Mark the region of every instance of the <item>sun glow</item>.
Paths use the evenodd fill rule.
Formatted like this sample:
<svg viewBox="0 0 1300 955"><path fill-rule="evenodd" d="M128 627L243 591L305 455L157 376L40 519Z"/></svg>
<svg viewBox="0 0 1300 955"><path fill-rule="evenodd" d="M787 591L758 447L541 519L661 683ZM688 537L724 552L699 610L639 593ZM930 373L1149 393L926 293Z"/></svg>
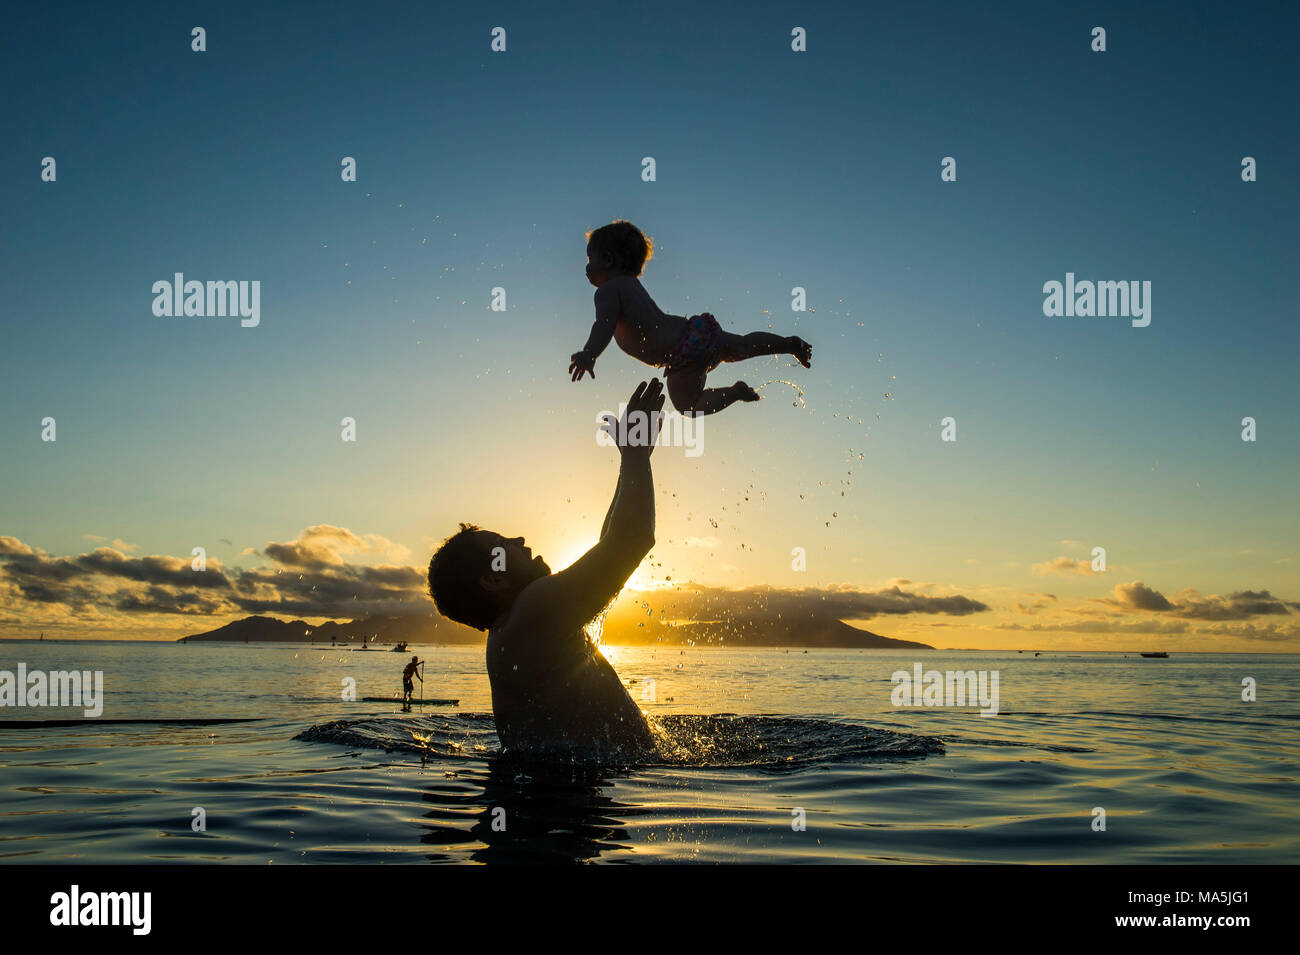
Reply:
<svg viewBox="0 0 1300 955"><path fill-rule="evenodd" d="M562 542L547 549L542 555L553 572L557 572L566 568L583 556L595 542L593 541L570 540Z"/></svg>

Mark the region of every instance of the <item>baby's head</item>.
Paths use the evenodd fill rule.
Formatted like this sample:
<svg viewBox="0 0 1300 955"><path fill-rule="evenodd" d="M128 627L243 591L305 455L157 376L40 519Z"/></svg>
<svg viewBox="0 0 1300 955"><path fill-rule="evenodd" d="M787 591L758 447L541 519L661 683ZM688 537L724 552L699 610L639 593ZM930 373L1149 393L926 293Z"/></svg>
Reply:
<svg viewBox="0 0 1300 955"><path fill-rule="evenodd" d="M640 275L646 262L653 258L653 241L627 220L617 220L585 234L588 240L587 252L588 258L587 275L592 284L598 286L612 274Z"/></svg>

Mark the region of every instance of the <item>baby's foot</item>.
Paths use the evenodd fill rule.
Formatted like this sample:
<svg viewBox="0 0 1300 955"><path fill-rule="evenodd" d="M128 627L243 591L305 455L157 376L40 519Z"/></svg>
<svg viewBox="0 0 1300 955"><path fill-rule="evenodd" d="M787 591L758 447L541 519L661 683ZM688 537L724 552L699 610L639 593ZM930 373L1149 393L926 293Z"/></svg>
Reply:
<svg viewBox="0 0 1300 955"><path fill-rule="evenodd" d="M801 338L792 336L789 340L791 346L790 353L806 368L810 368L812 352L812 348L810 344Z"/></svg>
<svg viewBox="0 0 1300 955"><path fill-rule="evenodd" d="M743 381L736 381L730 388L734 400L749 402L761 400L761 396L753 388Z"/></svg>

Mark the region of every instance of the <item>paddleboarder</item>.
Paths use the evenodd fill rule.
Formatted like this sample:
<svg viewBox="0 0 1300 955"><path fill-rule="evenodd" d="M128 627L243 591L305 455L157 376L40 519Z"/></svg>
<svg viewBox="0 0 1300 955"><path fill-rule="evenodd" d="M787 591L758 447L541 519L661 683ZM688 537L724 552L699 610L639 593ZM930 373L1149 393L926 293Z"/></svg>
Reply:
<svg viewBox="0 0 1300 955"><path fill-rule="evenodd" d="M423 678L419 671L421 664L417 656L413 656L411 660L405 667L402 675L403 683L403 701L404 705L409 707L413 690L413 678L418 678L423 684Z"/></svg>

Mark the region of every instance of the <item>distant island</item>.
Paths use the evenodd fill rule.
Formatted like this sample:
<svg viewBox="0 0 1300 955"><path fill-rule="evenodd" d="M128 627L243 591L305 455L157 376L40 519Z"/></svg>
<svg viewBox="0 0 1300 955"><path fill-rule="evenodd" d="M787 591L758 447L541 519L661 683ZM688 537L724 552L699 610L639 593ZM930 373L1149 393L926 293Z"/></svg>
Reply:
<svg viewBox="0 0 1300 955"><path fill-rule="evenodd" d="M671 624L658 623L648 626L626 613L609 617L601 639L614 645L699 645L749 647L767 647L935 649L927 644L885 637L829 617L814 615ZM352 645L409 643L421 644L483 645L486 634L447 620L433 613L396 616L371 616L346 622L330 621L316 626L301 620L286 621L266 616L250 616L213 630L180 638L177 642L296 642L322 644Z"/></svg>

